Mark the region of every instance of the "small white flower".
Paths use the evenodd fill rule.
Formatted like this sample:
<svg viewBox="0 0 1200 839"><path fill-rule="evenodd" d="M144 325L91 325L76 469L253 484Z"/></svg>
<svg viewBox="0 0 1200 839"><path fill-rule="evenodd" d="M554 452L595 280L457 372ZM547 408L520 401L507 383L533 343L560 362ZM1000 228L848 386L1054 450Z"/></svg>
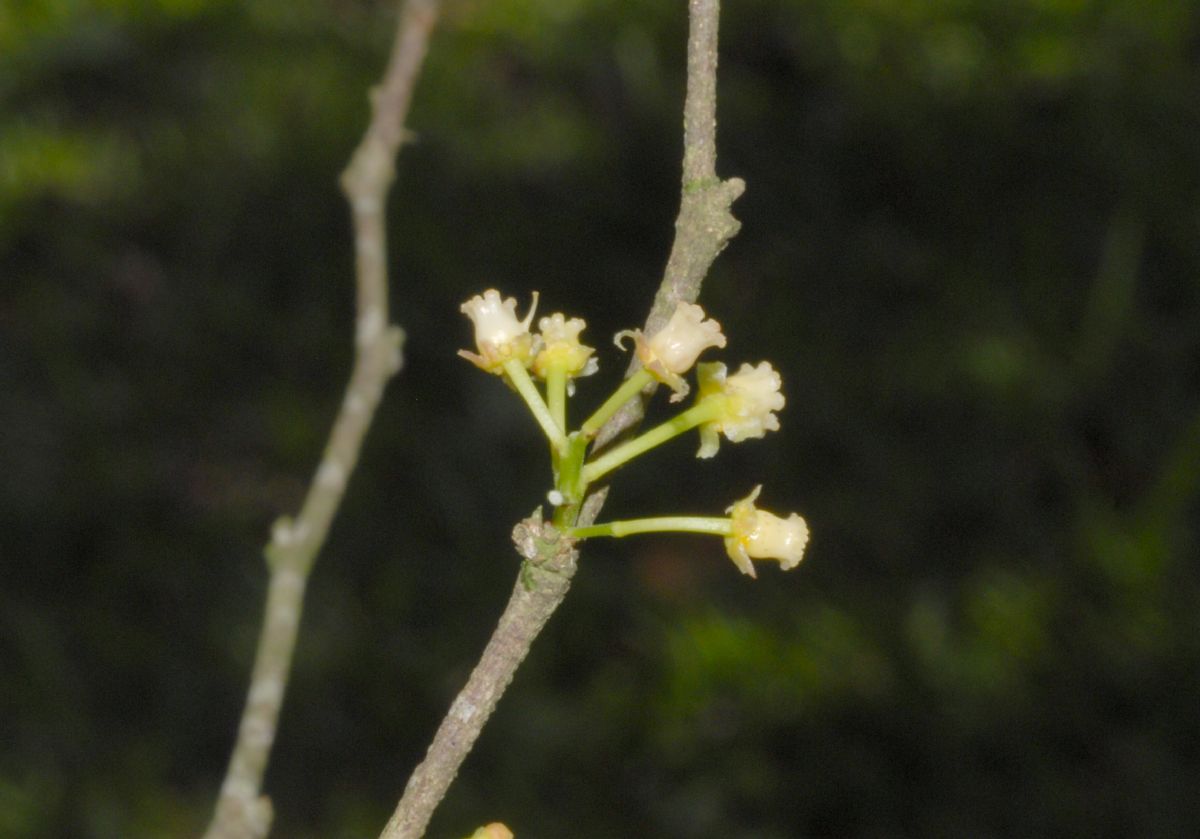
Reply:
<svg viewBox="0 0 1200 839"><path fill-rule="evenodd" d="M698 365L697 370L700 392L698 403L708 400L721 400L722 411L716 418L700 425L701 444L697 457L710 458L719 450L719 433L732 442L764 437L767 431L779 430L779 421L774 412L784 408L786 398L780 393L781 377L768 362L763 361L757 367L744 363L734 375L726 376L726 365L718 362Z"/></svg>
<svg viewBox="0 0 1200 839"><path fill-rule="evenodd" d="M586 326L585 321L579 318L567 319L561 312L539 319L539 327L541 335L541 347L533 361L533 369L536 375L544 379L549 371L556 368L564 372L568 379L590 375L596 371L598 366L596 360L592 358L593 348L582 345L579 335Z"/></svg>
<svg viewBox="0 0 1200 839"><path fill-rule="evenodd" d="M626 330L617 334L615 341L619 347L623 347L622 341L627 337L634 338L636 354L643 365L654 377L674 391L671 401L678 401L686 395L689 387L680 375L692 368L702 350L712 347L725 347L726 341L719 323L706 317L701 306L689 303L679 303L666 326L648 340L640 330Z"/></svg>
<svg viewBox="0 0 1200 839"><path fill-rule="evenodd" d="M724 539L728 555L741 572L754 578L756 574L751 559L770 559L779 561L782 570L789 570L797 566L802 559L809 539L809 529L804 519L794 512L784 519L755 507L754 502L762 489L761 485L754 488L750 495L734 504L726 511L731 514L732 534Z"/></svg>
<svg viewBox="0 0 1200 839"><path fill-rule="evenodd" d="M532 305L524 320L518 320L516 314L517 301L512 297L502 300L498 290L490 289L466 302L459 309L473 321L478 354L463 350L457 353L485 371L501 374L504 361L515 359L527 367L531 365L534 352L534 337L530 333L529 327L536 309L538 294L534 291Z"/></svg>

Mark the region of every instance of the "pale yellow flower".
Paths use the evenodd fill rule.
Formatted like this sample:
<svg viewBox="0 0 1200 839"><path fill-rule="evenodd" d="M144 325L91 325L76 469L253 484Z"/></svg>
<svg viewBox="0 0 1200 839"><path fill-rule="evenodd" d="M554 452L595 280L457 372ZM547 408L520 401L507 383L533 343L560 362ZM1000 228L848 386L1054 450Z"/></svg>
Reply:
<svg viewBox="0 0 1200 839"><path fill-rule="evenodd" d="M712 347L725 347L726 341L719 323L706 317L700 305L680 302L665 327L648 339L640 330L626 330L617 334L615 341L619 347L626 336L634 338L636 354L647 371L674 391L671 401L679 401L689 390L681 375L692 368L702 350Z"/></svg>
<svg viewBox="0 0 1200 839"><path fill-rule="evenodd" d="M763 361L757 367L744 363L736 374L726 376L726 365L720 362L699 364L697 370L700 392L697 405L709 400L720 400L721 411L717 417L700 425L701 444L697 457L710 458L719 450L719 433L732 442L764 437L767 431L779 430L779 421L774 412L784 408L786 398L780 393L781 377L768 362Z"/></svg>
<svg viewBox="0 0 1200 839"><path fill-rule="evenodd" d="M586 326L585 321L579 318L567 319L561 312L539 319L539 328L541 335L541 347L533 361L533 372L543 379L551 369L561 370L568 379L590 375L597 371L597 362L592 356L593 348L582 345L579 335Z"/></svg>
<svg viewBox="0 0 1200 839"><path fill-rule="evenodd" d="M536 309L538 294L534 291L532 305L524 320L518 320L516 313L517 301L512 297L502 300L498 290L490 289L466 302L459 309L473 321L478 354L461 349L458 354L482 369L500 375L505 362L512 359L519 360L525 368L531 365L535 352L535 336L531 335L529 328Z"/></svg>
<svg viewBox="0 0 1200 839"><path fill-rule="evenodd" d="M478 829L469 839L514 839L514 835L511 830L501 823L496 822L485 826Z"/></svg>
<svg viewBox="0 0 1200 839"><path fill-rule="evenodd" d="M802 559L809 539L809 529L804 519L794 512L784 519L755 507L754 503L761 490L761 485L754 488L750 495L734 504L727 510L731 515L732 533L724 539L728 554L740 571L752 577L756 575L751 559L770 559L779 561L782 570L789 570L797 566Z"/></svg>

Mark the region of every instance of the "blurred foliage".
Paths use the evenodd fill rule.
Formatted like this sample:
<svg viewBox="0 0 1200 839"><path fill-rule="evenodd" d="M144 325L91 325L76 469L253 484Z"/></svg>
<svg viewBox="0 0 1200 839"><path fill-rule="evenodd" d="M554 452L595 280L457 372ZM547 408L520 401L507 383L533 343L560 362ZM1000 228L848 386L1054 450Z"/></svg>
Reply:
<svg viewBox="0 0 1200 839"><path fill-rule="evenodd" d="M751 583L732 571L716 539L654 538L588 546L574 592L533 652L436 819L430 836L454 836L498 818L523 839L543 837L1191 836L1200 831L1193 793L1200 780L1200 588L1196 564L1200 503L1200 14L1184 0L746 0L726 4L722 26L720 172L746 178L742 233L718 262L703 297L730 337L729 362L769 358L785 375L783 431L697 463L688 440L621 474L605 516L717 511L761 481L771 506L805 512L815 537L802 568ZM351 357L352 297L348 221L335 181L366 121L366 89L381 73L395 8L362 0L15 0L0 8L0 836L101 838L196 835L207 819L240 709L266 577L259 552L273 517L296 506L334 414ZM269 783L283 836L373 837L498 617L515 572L507 531L548 489L543 448L515 398L453 357L470 333L456 306L483 287L543 292L543 306L585 316L594 345L644 317L666 255L677 201L686 4L639 0L451 1L419 89L392 207L395 318L409 331L408 366L391 388L315 578ZM603 348L601 374L580 384L581 404L599 401L623 365Z"/></svg>

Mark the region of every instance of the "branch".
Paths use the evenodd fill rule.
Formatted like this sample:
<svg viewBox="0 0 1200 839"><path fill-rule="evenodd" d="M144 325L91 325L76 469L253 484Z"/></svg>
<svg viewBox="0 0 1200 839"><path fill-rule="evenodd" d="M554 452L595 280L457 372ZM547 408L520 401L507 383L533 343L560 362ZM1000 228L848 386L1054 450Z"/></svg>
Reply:
<svg viewBox="0 0 1200 839"><path fill-rule="evenodd" d="M698 298L701 285L715 259L741 228L731 211L732 204L744 192L745 184L739 177L721 181L716 174L716 125L719 0L689 0L689 36L687 56L687 85L684 108L684 145L680 210L675 225L675 237L663 278L643 330L646 335L653 335L665 325L680 302L693 302ZM635 397L613 416L598 433L595 444L597 450L640 422L643 415L644 397ZM637 370L636 359L628 372Z"/></svg>
<svg viewBox="0 0 1200 839"><path fill-rule="evenodd" d="M516 526L513 536L524 562L509 602L479 662L441 724L423 762L417 767L380 839L421 839L430 819L533 642L565 596L576 569L577 553L574 544L541 520L540 512ZM689 0L690 26L684 118L684 149L681 205L671 254L644 331L649 335L661 330L680 301L694 302L710 265L740 227L729 208L745 188L740 178L721 181L715 176L716 80L719 0ZM598 445L639 423L642 413L642 400L634 398L600 430ZM583 527L594 521L607 495L605 487L587 497L577 523Z"/></svg>
<svg viewBox="0 0 1200 839"><path fill-rule="evenodd" d="M326 448L297 518L282 518L274 525L271 541L265 550L270 576L265 612L250 683L235 745L205 839L260 839L268 834L273 816L269 799L260 794L290 671L308 577L339 506L386 383L401 367L402 330L389 324L385 224L386 199L394 174L394 158L404 135L403 125L436 14L436 0L410 0L401 16L390 62L380 86L372 92L372 119L341 180L351 208L355 238L357 301L354 367Z"/></svg>
<svg viewBox="0 0 1200 839"><path fill-rule="evenodd" d="M573 540L563 537L548 523L543 523L539 512L515 527L513 537L524 560L509 602L481 658L438 729L424 759L411 776L398 806L379 839L420 839L434 811L445 794L533 642L565 596L577 567L578 554Z"/></svg>

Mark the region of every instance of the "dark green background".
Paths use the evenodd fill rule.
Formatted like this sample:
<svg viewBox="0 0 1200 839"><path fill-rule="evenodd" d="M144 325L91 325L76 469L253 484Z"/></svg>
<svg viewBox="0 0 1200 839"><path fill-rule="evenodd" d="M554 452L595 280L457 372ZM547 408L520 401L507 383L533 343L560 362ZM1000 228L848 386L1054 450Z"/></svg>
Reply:
<svg viewBox="0 0 1200 839"><path fill-rule="evenodd" d="M697 462L691 435L619 475L605 517L718 511L761 481L765 508L805 513L814 533L806 563L786 576L766 566L755 583L736 573L715 538L658 537L588 545L573 592L537 645L435 820L430 837L459 837L496 818L520 837L1180 837L1200 835L1200 580L1196 568L1200 443L1200 20L1186 0L726 0L722 29L719 172L749 183L735 210L745 227L711 272L702 300L729 335L728 363L769 359L784 374L782 431ZM353 290L347 212L335 180L367 121L365 88L381 74L395 13L390 3L197 0L13 1L0 9L0 837L194 837L206 822L241 707L266 575L260 552L274 517L295 510L340 398L352 353ZM544 446L516 398L453 354L471 335L457 305L488 286L587 318L603 370L580 386L579 405L597 405L624 368L608 337L643 320L666 259L677 205L686 13L683 0L483 0L450 5L409 119L420 139L402 152L390 224L395 319L408 331L407 366L389 390L314 579L268 784L282 837L374 837L500 613L517 568L507 535L550 486Z"/></svg>

